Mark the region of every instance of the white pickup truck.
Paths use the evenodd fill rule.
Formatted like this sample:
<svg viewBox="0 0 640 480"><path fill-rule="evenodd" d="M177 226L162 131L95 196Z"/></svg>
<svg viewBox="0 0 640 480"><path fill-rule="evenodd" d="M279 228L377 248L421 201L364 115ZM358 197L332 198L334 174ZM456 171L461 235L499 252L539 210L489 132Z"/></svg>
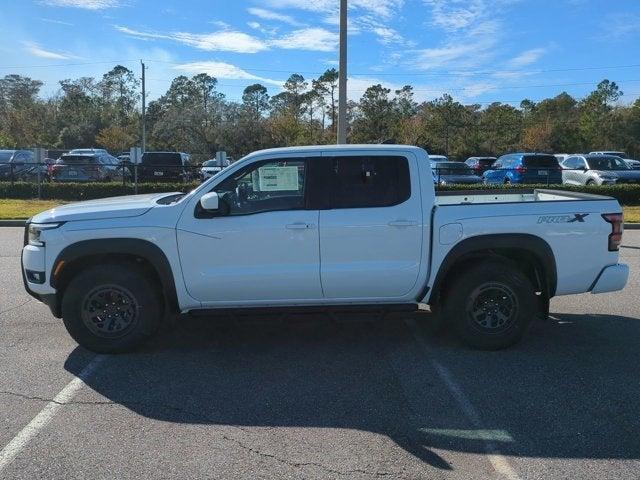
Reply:
<svg viewBox="0 0 640 480"><path fill-rule="evenodd" d="M165 316L178 313L209 314L221 309L282 309L335 308L417 309L419 304L429 304L439 319L452 325L463 341L478 348L495 349L507 347L520 339L534 315L548 313L550 297L584 292L601 293L623 289L628 277L628 266L618 263L623 224L621 208L616 199L600 196L548 190L516 191L436 192L428 155L420 148L396 145L353 145L285 148L253 152L187 194L175 193L129 196L66 205L38 214L26 224L22 268L26 291L48 305L78 343L97 352L118 352L132 349L153 334Z"/></svg>

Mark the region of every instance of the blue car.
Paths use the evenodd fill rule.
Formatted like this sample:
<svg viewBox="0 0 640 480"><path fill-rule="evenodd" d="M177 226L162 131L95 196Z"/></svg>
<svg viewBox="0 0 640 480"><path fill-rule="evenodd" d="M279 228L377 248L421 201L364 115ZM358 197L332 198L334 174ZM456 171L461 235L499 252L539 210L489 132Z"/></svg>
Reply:
<svg viewBox="0 0 640 480"><path fill-rule="evenodd" d="M490 168L490 169L484 172L483 176L485 183L490 184L562 184L562 170L555 156L547 154L531 153L514 153L500 156Z"/></svg>

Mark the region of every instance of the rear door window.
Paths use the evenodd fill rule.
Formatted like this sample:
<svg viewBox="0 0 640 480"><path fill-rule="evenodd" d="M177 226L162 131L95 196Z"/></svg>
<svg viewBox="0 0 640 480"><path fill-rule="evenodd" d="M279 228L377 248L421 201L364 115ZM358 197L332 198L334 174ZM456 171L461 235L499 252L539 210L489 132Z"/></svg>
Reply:
<svg viewBox="0 0 640 480"><path fill-rule="evenodd" d="M351 208L386 207L401 204L410 198L411 192L409 167L407 158L403 156L344 156L342 157L327 157L330 163L329 184L325 191L329 196L325 203L330 208L340 209Z"/></svg>

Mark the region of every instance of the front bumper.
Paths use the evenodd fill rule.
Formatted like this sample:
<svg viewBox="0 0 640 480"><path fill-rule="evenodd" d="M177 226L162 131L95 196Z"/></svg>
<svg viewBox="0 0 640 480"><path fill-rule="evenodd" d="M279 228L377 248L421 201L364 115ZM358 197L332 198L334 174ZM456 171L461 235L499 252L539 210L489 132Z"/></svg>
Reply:
<svg viewBox="0 0 640 480"><path fill-rule="evenodd" d="M593 294L609 292L622 290L625 286L627 282L629 273L629 267L625 264L616 264L604 268L598 276L590 290Z"/></svg>
<svg viewBox="0 0 640 480"><path fill-rule="evenodd" d="M55 317L61 318L61 307L56 290L50 286L48 277L43 283L30 282L27 276L27 270L34 272L45 272L45 251L44 247L38 247L30 245L25 245L22 251L21 260L21 270L24 287L28 294L48 306ZM28 229L28 222L26 227Z"/></svg>

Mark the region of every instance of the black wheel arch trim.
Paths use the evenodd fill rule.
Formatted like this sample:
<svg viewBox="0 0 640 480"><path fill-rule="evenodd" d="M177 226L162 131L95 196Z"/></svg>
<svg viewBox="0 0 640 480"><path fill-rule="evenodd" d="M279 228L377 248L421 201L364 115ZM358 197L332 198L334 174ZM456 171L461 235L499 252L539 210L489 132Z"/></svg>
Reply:
<svg viewBox="0 0 640 480"><path fill-rule="evenodd" d="M58 254L51 271L55 273L61 261L70 263L85 257L100 255L132 255L146 260L155 270L159 277L166 300L171 311L178 312L179 306L173 271L167 257L161 248L147 240L132 238L111 238L80 241L67 246ZM52 272L50 283L52 287L57 289L56 280L59 276L54 276Z"/></svg>
<svg viewBox="0 0 640 480"><path fill-rule="evenodd" d="M463 256L482 251L491 250L509 249L526 250L532 253L539 261L544 272L549 298L555 295L557 283L557 270L554 252L545 240L532 234L489 234L469 237L455 245L448 253L442 263L436 276L431 296L433 298L437 297L443 282L450 270Z"/></svg>

